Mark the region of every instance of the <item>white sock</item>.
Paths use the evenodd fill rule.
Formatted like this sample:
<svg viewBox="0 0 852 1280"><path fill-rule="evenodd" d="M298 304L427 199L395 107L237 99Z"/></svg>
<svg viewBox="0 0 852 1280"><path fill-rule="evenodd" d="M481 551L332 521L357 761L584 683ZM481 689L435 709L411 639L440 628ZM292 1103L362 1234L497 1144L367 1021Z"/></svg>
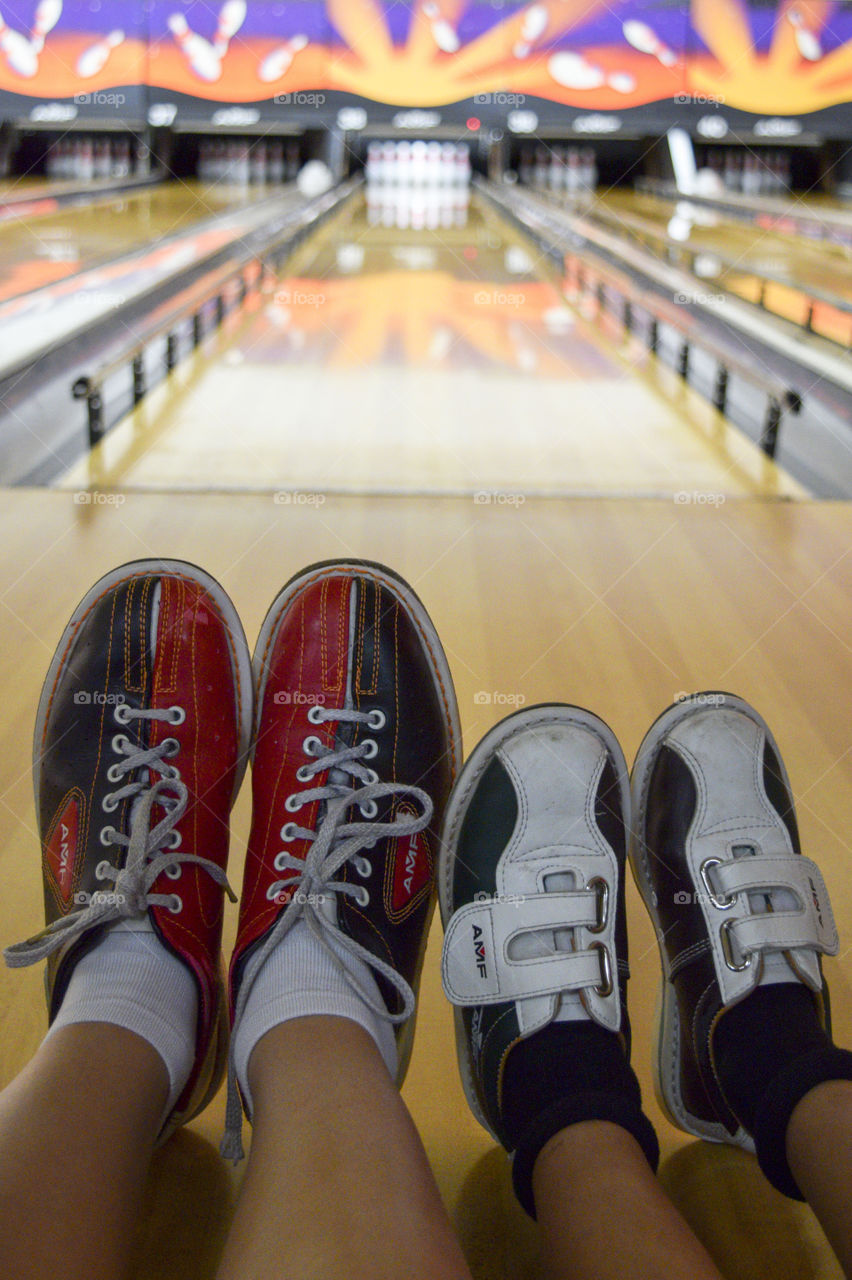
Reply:
<svg viewBox="0 0 852 1280"><path fill-rule="evenodd" d="M47 1036L67 1025L85 1022L109 1022L123 1027L146 1039L161 1056L169 1075L170 1091L163 1117L163 1124L173 1109L187 1081L195 1059L196 1048L197 988L188 968L162 945L147 920L122 922L112 927L96 947L77 962L61 1005Z"/></svg>
<svg viewBox="0 0 852 1280"><path fill-rule="evenodd" d="M303 1016L326 1015L345 1017L361 1025L373 1037L392 1079L396 1077L398 1058L393 1026L370 1009L349 983L304 920L299 920L272 951L256 977L241 1017L233 1032L234 1059L237 1077L247 1106L251 1111L252 1103L247 1078L247 1068L252 1051L261 1037L278 1024ZM331 945L349 973L377 1004L384 1002L368 965L330 938Z"/></svg>

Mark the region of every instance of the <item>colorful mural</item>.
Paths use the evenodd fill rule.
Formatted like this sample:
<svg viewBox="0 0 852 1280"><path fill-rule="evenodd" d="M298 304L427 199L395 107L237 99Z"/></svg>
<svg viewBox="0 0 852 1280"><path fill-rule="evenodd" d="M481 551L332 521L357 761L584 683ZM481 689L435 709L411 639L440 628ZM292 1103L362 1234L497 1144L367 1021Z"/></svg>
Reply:
<svg viewBox="0 0 852 1280"><path fill-rule="evenodd" d="M320 108L328 95L407 107L431 108L458 102L506 107L507 112L540 101L606 112L677 99L767 115L801 115L852 101L852 14L848 5L830 0L780 0L776 5L738 0L540 0L521 4L501 0L245 0L146 0L0 0L0 92L53 101L147 85L156 100L171 94L220 103L294 102L311 94Z"/></svg>

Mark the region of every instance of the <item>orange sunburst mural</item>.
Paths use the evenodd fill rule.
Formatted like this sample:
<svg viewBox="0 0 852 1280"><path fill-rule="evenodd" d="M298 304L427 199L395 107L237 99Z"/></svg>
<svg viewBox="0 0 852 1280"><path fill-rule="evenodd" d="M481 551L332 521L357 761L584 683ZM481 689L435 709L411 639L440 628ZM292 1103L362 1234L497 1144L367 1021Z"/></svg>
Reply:
<svg viewBox="0 0 852 1280"><path fill-rule="evenodd" d="M852 100L852 11L835 0L779 0L774 10L745 0L541 0L491 6L476 0L302 0L298 3L242 0L151 0L143 9L125 0L50 0L51 27L34 40L38 0L22 0L13 20L3 12L8 0L0 0L0 15L8 22L0 51L0 90L52 99L106 93L121 86L149 86L155 104L170 93L221 103L262 103L282 111L313 107L317 120L349 99L407 107L435 108L458 103L520 105L545 102L598 111L619 111L682 96L702 96L751 113L801 114ZM121 113L122 100L102 104Z"/></svg>

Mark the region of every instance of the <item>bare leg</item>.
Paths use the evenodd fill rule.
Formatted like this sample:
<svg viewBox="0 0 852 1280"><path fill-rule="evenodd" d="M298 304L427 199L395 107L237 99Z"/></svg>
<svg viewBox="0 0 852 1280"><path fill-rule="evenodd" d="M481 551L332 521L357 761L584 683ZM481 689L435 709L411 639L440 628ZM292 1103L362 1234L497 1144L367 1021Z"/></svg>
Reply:
<svg viewBox="0 0 852 1280"><path fill-rule="evenodd" d="M23 1072L0 1093L0 1255L4 1260L3 1273L19 1280L112 1280L125 1274L142 1191L160 1120L168 1095L168 1076L163 1061L151 1045L133 1033L111 1024L83 1023L63 1028L43 1044Z"/></svg>
<svg viewBox="0 0 852 1280"><path fill-rule="evenodd" d="M540 1152L533 1172L533 1187L547 1275L553 1280L699 1280L722 1280L711 1259L660 1186L634 1137L619 1126L603 1121L587 1121L570 1126L554 1136Z"/></svg>
<svg viewBox="0 0 852 1280"><path fill-rule="evenodd" d="M786 1145L788 1162L793 1175L819 1220L847 1276L852 1276L852 1108L852 1082L836 1080L820 1084L804 1096L793 1111L787 1130Z"/></svg>
<svg viewBox="0 0 852 1280"><path fill-rule="evenodd" d="M469 1273L442 1203L417 1132L369 1034L348 1019L318 1016L295 1019L273 1028L258 1043L250 1059L248 1072L254 1107L253 1145L239 1203L218 1280L317 1280L391 1279L469 1280Z"/></svg>

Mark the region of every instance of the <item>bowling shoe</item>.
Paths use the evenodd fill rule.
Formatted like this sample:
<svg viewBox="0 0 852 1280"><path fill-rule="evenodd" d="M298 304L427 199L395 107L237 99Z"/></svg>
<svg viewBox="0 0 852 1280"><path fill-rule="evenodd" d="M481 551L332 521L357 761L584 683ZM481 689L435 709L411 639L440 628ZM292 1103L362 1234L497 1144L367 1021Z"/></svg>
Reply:
<svg viewBox="0 0 852 1280"><path fill-rule="evenodd" d="M632 776L634 824L629 855L635 879L656 931L663 970L658 1001L654 1072L660 1105L676 1127L703 1138L756 1149L765 1171L780 1189L795 1195L783 1151L784 1127L794 1102L810 1081L847 1075L852 1058L831 1046L828 988L822 974L820 956L837 952L838 940L827 889L816 863L802 855L789 779L777 745L764 719L742 699L727 693L700 693L674 705L657 718L640 745ZM789 1058L791 1075L783 1088L775 1077Z"/></svg>
<svg viewBox="0 0 852 1280"><path fill-rule="evenodd" d="M53 1022L78 960L93 950L113 922L147 917L158 941L190 971L198 991L197 1049L192 1072L160 1136L164 1138L204 1107L220 1084L227 1056L227 1028L220 951L230 811L246 766L252 722L253 692L249 651L233 605L219 584L198 568L178 561L148 560L127 564L103 576L84 597L64 630L43 686L35 727L33 761L36 809L41 837L46 928L31 940L6 949L7 962L15 968L47 957L46 987L49 1016Z"/></svg>
<svg viewBox="0 0 852 1280"><path fill-rule="evenodd" d="M449 666L432 622L411 587L388 568L361 560L315 564L292 579L275 600L263 624L254 656L257 720L253 767L253 817L242 892L238 935L230 972L231 1009L235 1025L242 1016L254 982L267 957L298 920L306 919L312 930L365 961L375 979L383 1005L374 1012L395 1026L399 1084L404 1078L413 1040L415 1001L434 901L437 832L459 759L461 729ZM223 1155L239 1159L240 1100L233 1071Z"/></svg>
<svg viewBox="0 0 852 1280"><path fill-rule="evenodd" d="M568 1124L587 1119L607 1119L631 1131L655 1168L658 1154L653 1128L642 1113L638 1082L629 1066L630 1030L626 1001L628 970L624 885L629 797L627 766L615 735L599 718L578 707L542 704L513 714L489 731L466 762L450 799L442 832L439 890L445 933L442 963L443 990L455 1007L457 1052L464 1091L475 1118L512 1155L514 1188L522 1205L533 1215L532 1171L538 1154L549 1138Z"/></svg>

